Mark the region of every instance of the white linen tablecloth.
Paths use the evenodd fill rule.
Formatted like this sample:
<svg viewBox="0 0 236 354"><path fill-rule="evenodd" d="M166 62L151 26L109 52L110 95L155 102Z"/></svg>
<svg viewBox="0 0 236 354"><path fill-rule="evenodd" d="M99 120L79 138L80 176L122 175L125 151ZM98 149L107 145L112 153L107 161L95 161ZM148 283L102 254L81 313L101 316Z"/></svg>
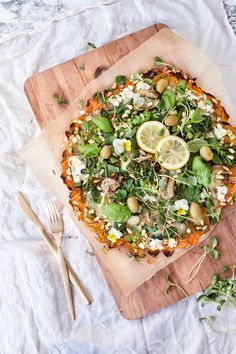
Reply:
<svg viewBox="0 0 236 354"><path fill-rule="evenodd" d="M0 46L0 164L1 168L0 177L1 224L0 237L0 354L46 354L85 354L96 353L127 354L131 353L144 354L200 354L219 353L236 354L236 337L234 333L220 334L213 332L206 323L199 322L199 317L217 314L216 326L219 330L236 327L236 316L232 309L227 307L218 314L213 305L202 309L196 302L196 296L181 301L172 306L139 320L129 321L121 318L95 258L85 251L90 249L88 243L79 233L67 214L64 215L65 225L65 234L63 245L67 257L93 297L93 303L90 307L84 304L79 295L75 292L76 321L72 324L63 291L62 282L56 262L32 225L21 212L17 203L17 193L20 189L27 195L32 205L44 223L45 219L40 209L40 200L48 196L15 152L39 132L36 122L23 91L23 84L26 78L35 73L71 58L87 50L87 41L93 42L98 46L158 22L164 23L180 35L189 40L219 65L227 91L235 89L236 75L235 65L236 51L236 41L232 30L228 23L222 2L218 0L155 0L143 0L127 1L123 0L95 7L53 23L39 32L21 35L4 42ZM232 74L231 80L226 74L230 66ZM40 161L41 156L34 156Z"/></svg>

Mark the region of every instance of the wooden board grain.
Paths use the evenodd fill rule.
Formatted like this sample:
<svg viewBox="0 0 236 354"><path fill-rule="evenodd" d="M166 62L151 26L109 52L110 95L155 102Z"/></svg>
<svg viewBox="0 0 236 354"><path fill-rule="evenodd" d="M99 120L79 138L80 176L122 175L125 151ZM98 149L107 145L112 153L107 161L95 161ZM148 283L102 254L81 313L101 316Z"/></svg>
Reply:
<svg viewBox="0 0 236 354"><path fill-rule="evenodd" d="M210 256L207 257L196 278L189 284L187 284L188 274L189 270L202 253L201 249L197 247L189 251L180 258L158 273L133 292L130 296L126 297L123 295L110 271L104 266L100 259L98 259L105 278L113 295L118 308L122 315L128 319L136 319L158 310L163 307L170 305L183 298L183 294L178 289L174 289L167 295L165 290L167 286L165 278L169 275L178 283L182 285L186 292L190 295L194 294L208 285L212 274L219 271L223 265L236 262L235 246L236 240L236 209L234 205L227 208L221 221L214 230L214 235L216 235L219 241L219 249L221 256L219 262L214 262ZM57 105L52 97L53 94L59 94L63 91L63 97L67 98L69 102L75 100L84 86L94 79L94 74L97 68L104 65L109 67L149 38L165 25L157 24L127 36L58 65L43 72L34 75L25 81L24 89L32 109L41 128L44 128L49 122L57 117L67 107ZM80 64L85 64L85 71L79 70Z"/></svg>

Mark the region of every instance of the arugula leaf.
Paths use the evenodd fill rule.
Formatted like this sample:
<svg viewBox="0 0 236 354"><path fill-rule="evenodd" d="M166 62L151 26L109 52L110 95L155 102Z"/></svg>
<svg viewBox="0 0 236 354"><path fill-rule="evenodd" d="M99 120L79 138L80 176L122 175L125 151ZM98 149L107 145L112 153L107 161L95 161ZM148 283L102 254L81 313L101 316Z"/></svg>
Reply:
<svg viewBox="0 0 236 354"><path fill-rule="evenodd" d="M212 149L217 151L218 153L220 149L218 141L216 137L210 137L212 138L208 138L207 141L209 145L211 148Z"/></svg>
<svg viewBox="0 0 236 354"><path fill-rule="evenodd" d="M115 81L117 85L123 85L124 84L126 80L126 76L122 75L118 75L120 76L116 76Z"/></svg>
<svg viewBox="0 0 236 354"><path fill-rule="evenodd" d="M101 197L101 193L97 187L96 186L92 186L87 194L87 200L89 205L98 204L100 203L102 198Z"/></svg>
<svg viewBox="0 0 236 354"><path fill-rule="evenodd" d="M120 172L120 168L111 164L108 164L107 167L108 174L111 175L113 173L118 173Z"/></svg>
<svg viewBox="0 0 236 354"><path fill-rule="evenodd" d="M187 186L182 184L177 187L177 195L178 199L184 199L188 200L189 203L193 202L197 202L199 200L200 196L200 191L198 187L191 186Z"/></svg>
<svg viewBox="0 0 236 354"><path fill-rule="evenodd" d="M104 93L102 92L95 92L93 96L94 100L96 97L101 104L105 104L106 102L104 95Z"/></svg>
<svg viewBox="0 0 236 354"><path fill-rule="evenodd" d="M211 170L209 166L202 162L202 160L200 156L195 156L192 162L192 166L193 174L197 177L198 183L202 185L207 189L211 181Z"/></svg>
<svg viewBox="0 0 236 354"><path fill-rule="evenodd" d="M101 130L106 133L110 133L113 132L113 128L112 128L110 120L108 118L104 117L101 115L96 115L98 116L94 116L91 121Z"/></svg>
<svg viewBox="0 0 236 354"><path fill-rule="evenodd" d="M121 202L126 201L127 197L127 191L124 189L118 189L118 191L111 196L111 199L114 201Z"/></svg>
<svg viewBox="0 0 236 354"><path fill-rule="evenodd" d="M216 224L219 220L221 212L221 208L216 208L216 209L212 207L210 207L208 211L208 216L209 216L211 220L211 224L213 225Z"/></svg>
<svg viewBox="0 0 236 354"><path fill-rule="evenodd" d="M81 153L88 158L90 158L98 156L99 152L99 149L97 145L93 144L78 144L78 149L80 153Z"/></svg>
<svg viewBox="0 0 236 354"><path fill-rule="evenodd" d="M177 92L180 94L184 94L186 89L186 80L181 80L178 84L176 88Z"/></svg>
<svg viewBox="0 0 236 354"><path fill-rule="evenodd" d="M206 119L201 115L200 110L198 107L196 110L191 112L190 115L190 119L187 123L189 124L194 123L194 124L201 123Z"/></svg>
<svg viewBox="0 0 236 354"><path fill-rule="evenodd" d="M131 215L131 213L128 207L120 204L112 203L110 204L106 204L102 206L102 212L109 220L114 221L118 223L122 223L126 222Z"/></svg>
<svg viewBox="0 0 236 354"><path fill-rule="evenodd" d="M170 110L173 109L176 103L176 96L173 90L169 89L167 89L167 91L166 89L162 95L162 100L164 101L166 110Z"/></svg>
<svg viewBox="0 0 236 354"><path fill-rule="evenodd" d="M194 152L195 153L199 151L202 146L208 145L207 141L203 139L196 139L189 141L187 144L190 152Z"/></svg>

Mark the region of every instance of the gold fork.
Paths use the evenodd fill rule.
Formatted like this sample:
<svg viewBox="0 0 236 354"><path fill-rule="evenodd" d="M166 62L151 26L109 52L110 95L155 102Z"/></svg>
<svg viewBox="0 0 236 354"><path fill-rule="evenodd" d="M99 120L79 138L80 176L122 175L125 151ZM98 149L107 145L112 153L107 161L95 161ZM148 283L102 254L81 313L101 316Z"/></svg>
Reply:
<svg viewBox="0 0 236 354"><path fill-rule="evenodd" d="M73 321L75 318L75 311L74 306L71 289L69 281L69 277L66 263L63 252L61 246L61 238L64 227L62 217L57 208L54 202L46 200L45 203L45 210L49 220L50 226L51 231L54 237L56 246L57 248L58 259L60 267L62 277L67 300Z"/></svg>

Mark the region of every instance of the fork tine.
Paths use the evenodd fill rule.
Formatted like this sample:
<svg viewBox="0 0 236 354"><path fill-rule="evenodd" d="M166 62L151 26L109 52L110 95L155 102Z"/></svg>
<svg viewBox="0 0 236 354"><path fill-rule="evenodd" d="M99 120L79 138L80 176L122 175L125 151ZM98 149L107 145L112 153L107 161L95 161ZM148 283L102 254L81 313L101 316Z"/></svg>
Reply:
<svg viewBox="0 0 236 354"><path fill-rule="evenodd" d="M51 202L52 206L52 210L53 209L56 221L58 222L60 218L60 215L56 205L54 201Z"/></svg>
<svg viewBox="0 0 236 354"><path fill-rule="evenodd" d="M54 214L52 208L51 203L48 199L46 202L49 216L51 222L52 224L55 220L54 219Z"/></svg>
<svg viewBox="0 0 236 354"><path fill-rule="evenodd" d="M55 205L53 201L50 201L51 210L53 217L53 221L55 222L59 221L58 220L55 209Z"/></svg>

